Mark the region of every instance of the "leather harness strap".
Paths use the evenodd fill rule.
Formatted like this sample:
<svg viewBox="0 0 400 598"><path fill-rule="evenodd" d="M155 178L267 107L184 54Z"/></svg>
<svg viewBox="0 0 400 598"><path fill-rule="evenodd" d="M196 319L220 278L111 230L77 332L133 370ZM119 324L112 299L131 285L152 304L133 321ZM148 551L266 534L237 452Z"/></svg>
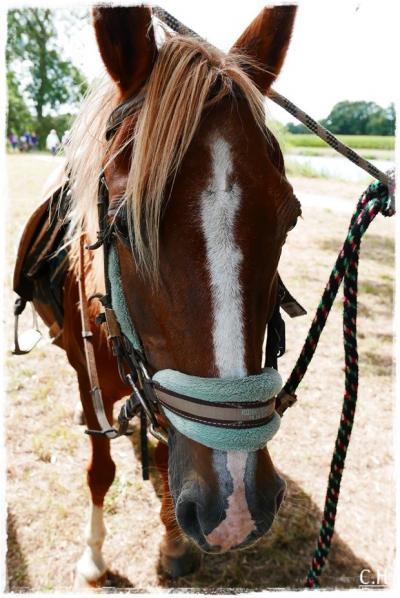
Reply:
<svg viewBox="0 0 400 598"><path fill-rule="evenodd" d="M79 248L79 273L78 282L82 332L82 336L86 362L86 368L90 385L90 392L92 399L96 417L101 428L101 434L110 439L117 437L118 433L110 424L105 413L101 390L99 381L94 348L92 340L93 336L90 325L90 320L88 310L88 300L86 292L85 275L84 252L85 243L83 233L80 237Z"/></svg>

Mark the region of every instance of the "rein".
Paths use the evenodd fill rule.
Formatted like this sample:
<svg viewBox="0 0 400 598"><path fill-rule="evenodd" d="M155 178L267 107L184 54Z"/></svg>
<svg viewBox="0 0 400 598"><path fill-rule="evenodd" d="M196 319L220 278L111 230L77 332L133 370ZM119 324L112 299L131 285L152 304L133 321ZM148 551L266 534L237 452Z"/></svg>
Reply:
<svg viewBox="0 0 400 598"><path fill-rule="evenodd" d="M288 111L335 149L381 182L373 182L361 197L351 220L346 239L331 274L297 363L282 390L278 372L273 367L264 369L263 374L237 379L198 378L169 370L162 370L151 377L147 371L145 357L128 312L121 283L117 250L113 244L114 230L107 222L108 190L104 175L100 175L98 200L99 222L98 241L87 248L92 250L103 246L106 295L99 297L104 309L95 322L105 326L122 380L130 387L132 393L121 409L117 430L108 422L99 387L88 315L88 301L85 289L84 256L84 243L81 237L79 286L82 322L82 334L94 407L100 430L85 430L88 434L102 436L109 439L128 434L128 422L134 415L140 414L141 430L142 470L144 479L148 479L147 421L152 435L162 442L167 442L167 433L159 424L157 416L164 415L182 433L207 446L229 450L232 442L233 449L254 450L262 446L278 431L280 416L296 401L295 392L307 370L341 283L344 282L343 319L345 359L345 390L341 418L332 459L323 517L317 545L305 585L309 588L319 587L319 579L331 546L342 476L354 418L358 390L357 317L357 279L359 254L362 236L378 213L388 216L395 214L394 191L394 173L385 174L342 143L331 133L277 92L271 90L269 97ZM119 106L111 114L106 131L107 140L114 135L125 117L136 110L144 98L135 98ZM200 37L161 8L153 7L153 14L178 33ZM236 392L238 382L247 390L250 401L226 399ZM248 434L250 444L243 446L237 436L242 432ZM258 400L250 400L255 393L260 395ZM217 392L217 401L208 398ZM279 351L282 343L279 337Z"/></svg>
<svg viewBox="0 0 400 598"><path fill-rule="evenodd" d="M371 184L361 197L353 214L345 241L334 266L317 309L299 357L281 393L290 399L297 400L294 393L306 372L314 354L320 337L342 281L344 285L343 308L343 327L345 362L345 390L339 427L332 458L323 514L317 544L305 584L309 588L319 588L319 579L329 553L334 529L342 475L351 435L358 395L357 311L357 288L359 256L362 237L375 217L380 213L387 218L394 215L391 198L385 185L376 181Z"/></svg>

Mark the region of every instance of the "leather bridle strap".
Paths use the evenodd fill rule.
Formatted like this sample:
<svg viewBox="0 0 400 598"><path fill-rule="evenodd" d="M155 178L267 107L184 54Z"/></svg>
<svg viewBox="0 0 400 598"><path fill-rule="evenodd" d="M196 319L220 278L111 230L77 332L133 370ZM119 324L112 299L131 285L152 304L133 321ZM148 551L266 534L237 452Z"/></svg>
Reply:
<svg viewBox="0 0 400 598"><path fill-rule="evenodd" d="M85 429L86 434L105 437L111 440L123 435L129 435L133 432L128 431L129 420L138 412L140 406L140 402L135 392L129 397L121 409L118 419L118 429L115 429L110 423L105 412L101 389L99 380L94 348L92 340L93 336L90 325L90 319L88 310L89 302L86 291L86 281L84 256L85 242L84 235L81 233L79 244L79 268L78 283L82 333L86 365L86 369L89 381L93 407L100 430ZM121 335L118 323L107 312L112 310L106 310L106 323L109 340L113 341Z"/></svg>
<svg viewBox="0 0 400 598"><path fill-rule="evenodd" d="M141 106L142 106L144 98L144 89L138 94L126 100L122 103L116 106L110 115L106 126L105 137L108 142L116 133L124 119L138 111Z"/></svg>
<svg viewBox="0 0 400 598"><path fill-rule="evenodd" d="M99 222L98 241L90 246L85 247L85 236L81 234L79 249L79 272L78 281L82 328L82 335L84 347L87 373L89 380L94 412L100 429L86 429L85 433L110 439L132 434L128 429L130 420L140 412L142 465L143 479L148 479L148 463L147 446L145 440L146 419L144 413L148 416L150 424L150 431L158 439L166 443L166 437L162 430L158 430L158 424L147 397L147 371L141 372L140 363L136 360L135 352L121 333L121 329L111 305L111 287L108 272L108 252L110 240L108 226L106 220L108 201L108 191L103 174L99 182L98 208ZM95 353L92 341L93 334L90 327L90 320L88 310L89 299L86 292L84 250L98 248L103 246L106 295L93 295L103 303L104 310L96 318L96 323L104 325L107 332L107 338L111 345L113 354L117 360L118 368L122 381L130 387L131 394L121 408L118 418L118 429L114 428L108 420L105 412L96 363ZM143 393L137 385L139 376ZM130 373L126 375L125 364Z"/></svg>
<svg viewBox="0 0 400 598"><path fill-rule="evenodd" d="M86 292L84 254L84 235L80 235L79 250L79 274L78 281L83 343L86 362L86 368L90 385L90 393L92 397L93 405L98 422L101 429L101 434L110 439L117 437L118 433L110 424L105 413L101 390L99 381L94 349L92 341L93 335L90 325L90 320L88 310L88 301Z"/></svg>

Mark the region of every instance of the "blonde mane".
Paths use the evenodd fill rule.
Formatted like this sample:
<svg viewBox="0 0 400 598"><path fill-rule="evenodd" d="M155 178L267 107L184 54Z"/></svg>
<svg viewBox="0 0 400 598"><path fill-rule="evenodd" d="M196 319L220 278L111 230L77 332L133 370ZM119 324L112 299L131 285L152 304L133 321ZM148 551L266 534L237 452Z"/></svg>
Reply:
<svg viewBox="0 0 400 598"><path fill-rule="evenodd" d="M165 191L168 182L172 182L197 129L204 109L230 95L234 97L239 92L246 100L258 125L266 134L264 99L244 70L250 62L234 52L227 54L197 39L180 36L167 36L161 47L155 64L146 86L144 101L140 110L135 130L125 145L132 143L132 158L123 202L126 206L128 225L139 269L155 283L158 278L159 243L159 230L162 211L168 198ZM71 230L79 233L83 231L90 241L95 240L97 228L97 203L98 181L109 148L104 136L107 122L115 101L115 84L110 80L105 80L92 90L86 99L72 129L67 155L72 193ZM123 148L119 148L110 158L110 163Z"/></svg>

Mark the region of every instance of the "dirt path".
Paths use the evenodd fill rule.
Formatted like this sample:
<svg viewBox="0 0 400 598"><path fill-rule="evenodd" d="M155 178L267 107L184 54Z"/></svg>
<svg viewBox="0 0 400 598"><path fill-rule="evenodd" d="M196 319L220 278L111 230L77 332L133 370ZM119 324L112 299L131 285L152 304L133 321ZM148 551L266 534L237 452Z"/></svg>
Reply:
<svg viewBox="0 0 400 598"><path fill-rule="evenodd" d="M112 447L118 473L107 499L105 558L110 565L110 584L120 588L132 587L137 590L179 587L204 588L211 592L219 588L301 588L317 535L332 450L339 417L343 388L343 366L340 304L338 300L325 331L314 363L299 390L299 403L285 415L280 432L270 445L273 460L288 481L288 498L269 535L249 551L222 556L204 556L200 572L172 583L158 572L158 548L160 537L158 482L155 471L151 483L141 482L139 464L127 439L118 439ZM74 375L61 351L43 340L34 352L24 357L6 356L7 380L7 403L5 429L7 434L8 510L8 578L10 591L38 591L69 590L72 582L74 566L82 551L87 499L84 471L88 447L82 428L71 423L78 394ZM361 569L385 572L390 584L394 554L393 414L392 361L392 312L394 261L394 223L379 216L364 240L361 260L359 315L361 384L358 410L342 487L333 552L322 581L325 587L358 587ZM304 203L304 217L290 235L283 254L280 271L285 282L308 311L308 316L287 322L287 352L279 365L284 379L290 371L306 333L325 282L345 234L349 215L326 206L327 194L349 205L360 193L358 186L319 180L292 179L297 194L320 196L326 207ZM10 200L7 225L8 271L6 282L7 346L11 346L13 294L9 290L18 232L35 204L45 176L50 172L55 162L17 155L9 157Z"/></svg>

